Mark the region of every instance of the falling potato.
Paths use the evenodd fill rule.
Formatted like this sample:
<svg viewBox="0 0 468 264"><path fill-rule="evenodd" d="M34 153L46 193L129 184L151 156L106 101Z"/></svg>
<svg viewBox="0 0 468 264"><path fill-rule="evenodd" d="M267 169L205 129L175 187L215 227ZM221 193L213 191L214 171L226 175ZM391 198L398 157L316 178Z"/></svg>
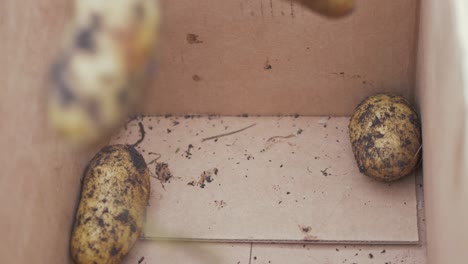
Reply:
<svg viewBox="0 0 468 264"><path fill-rule="evenodd" d="M153 77L158 56L157 48L160 38L159 30L160 22L160 9L158 0L126 0L104 1L79 0L73 1L74 11L67 29L64 33L63 42L57 57L51 68L50 84L47 104L49 124L62 137L75 145L88 145L104 141L132 114L144 96L145 89L149 86Z"/></svg>
<svg viewBox="0 0 468 264"><path fill-rule="evenodd" d="M335 17L335 18L344 16L350 14L354 10L355 0L297 0L305 6L313 10L318 13L319 13L328 17Z"/></svg>
<svg viewBox="0 0 468 264"><path fill-rule="evenodd" d="M349 134L352 146L352 149L360 171L366 175L384 181L392 181L397 180L413 172L420 160L422 143L420 122L417 114L412 108L409 102L403 97L394 95L380 94L366 99L357 107L351 119L349 126Z"/></svg>

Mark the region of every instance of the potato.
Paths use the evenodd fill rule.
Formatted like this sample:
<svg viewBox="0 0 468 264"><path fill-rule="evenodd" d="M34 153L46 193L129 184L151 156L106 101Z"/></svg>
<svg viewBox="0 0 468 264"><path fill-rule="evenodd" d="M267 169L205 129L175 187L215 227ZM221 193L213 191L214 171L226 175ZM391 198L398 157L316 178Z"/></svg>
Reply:
<svg viewBox="0 0 468 264"><path fill-rule="evenodd" d="M355 0L298 0L305 6L325 16L338 18L350 14L354 10Z"/></svg>
<svg viewBox="0 0 468 264"><path fill-rule="evenodd" d="M399 179L411 173L415 168L420 160L422 143L420 122L417 114L411 107L410 103L404 97L392 95L380 94L378 95L369 97L359 104L350 120L349 129L349 134L352 145L352 149L360 171L366 175L385 181L391 181Z"/></svg>
<svg viewBox="0 0 468 264"><path fill-rule="evenodd" d="M129 145L112 145L104 148L98 152L85 169L79 205L76 214L71 240L71 255L74 261L79 264L109 264L120 263L122 259L130 250L139 236L143 227L146 209L150 193L150 174L146 162L134 147Z"/></svg>
<svg viewBox="0 0 468 264"><path fill-rule="evenodd" d="M77 145L89 145L103 140L125 121L139 103L145 88L149 86L154 74L157 58L156 48L159 42L160 9L158 0L117 0L111 1L77 0L74 3L74 11L72 19L65 33L64 40L57 59L51 67L50 86L48 97L48 115L50 125L66 140Z"/></svg>

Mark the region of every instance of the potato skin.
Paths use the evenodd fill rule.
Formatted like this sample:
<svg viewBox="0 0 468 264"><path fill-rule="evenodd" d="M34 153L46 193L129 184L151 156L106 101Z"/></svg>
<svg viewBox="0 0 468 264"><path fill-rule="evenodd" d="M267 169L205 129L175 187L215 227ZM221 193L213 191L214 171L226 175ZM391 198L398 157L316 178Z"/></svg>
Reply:
<svg viewBox="0 0 468 264"><path fill-rule="evenodd" d="M354 9L355 4L355 0L299 0L303 5L321 14L331 18L337 18L345 16L351 13Z"/></svg>
<svg viewBox="0 0 468 264"><path fill-rule="evenodd" d="M150 193L150 176L148 168L144 159L132 145L113 145L105 147L97 153L85 169L79 206L76 213L74 226L71 239L71 255L74 261L79 264L112 264L120 263L122 259L130 250L139 236L143 227L146 209Z"/></svg>
<svg viewBox="0 0 468 264"><path fill-rule="evenodd" d="M73 2L73 16L64 34L63 40L57 57L51 68L47 107L49 124L65 139L75 145L89 145L100 142L114 132L127 118L140 102L146 89L150 84L154 76L156 64L159 55L157 49L160 39L160 9L158 0L116 0L110 1L78 0Z"/></svg>
<svg viewBox="0 0 468 264"><path fill-rule="evenodd" d="M401 178L411 173L418 164L421 156L421 125L417 114L411 107L410 103L404 98L400 96L383 94L379 94L365 99L356 109L350 121L349 128L349 134L352 145L352 149L360 171L366 175L384 181L393 181Z"/></svg>

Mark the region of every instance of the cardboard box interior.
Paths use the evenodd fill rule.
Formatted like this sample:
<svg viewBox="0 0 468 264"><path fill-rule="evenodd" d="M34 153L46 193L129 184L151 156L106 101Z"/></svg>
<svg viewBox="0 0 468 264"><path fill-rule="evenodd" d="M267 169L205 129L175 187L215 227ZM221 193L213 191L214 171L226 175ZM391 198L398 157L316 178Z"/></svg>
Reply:
<svg viewBox="0 0 468 264"><path fill-rule="evenodd" d="M454 28L454 0L445 2L430 0L423 4L423 38L420 42L420 69L416 76L416 60L418 9L418 0L377 1L361 0L355 14L343 20L327 20L287 1L249 1L239 0L224 2L210 0L178 2L163 0L165 22L158 80L141 108L141 113L160 114L168 113L179 114L191 113L231 115L247 113L256 114L349 115L357 103L365 97L376 92L395 92L416 100L422 107L424 142L424 172L427 179L429 254L435 263L459 263L468 253L463 247L467 240L466 210L460 210L467 201L466 172L461 169L465 150L461 149L458 138L467 139L458 133L465 122L462 73L455 71L441 71L448 65L461 68L456 33L447 29ZM3 238L0 247L0 263L69 263L68 242L83 168L96 150L72 150L48 130L44 114L44 91L47 87L46 73L64 25L70 14L67 3L55 0L0 1L0 32L3 37L0 46L0 84L3 93L0 98L1 130L0 144L4 149L1 154L0 198L3 202L0 212L0 228ZM415 98L415 79L417 75L421 89ZM199 41L187 41L188 34L197 35ZM437 57L434 51L441 51L445 57ZM454 106L457 112L450 114Z"/></svg>

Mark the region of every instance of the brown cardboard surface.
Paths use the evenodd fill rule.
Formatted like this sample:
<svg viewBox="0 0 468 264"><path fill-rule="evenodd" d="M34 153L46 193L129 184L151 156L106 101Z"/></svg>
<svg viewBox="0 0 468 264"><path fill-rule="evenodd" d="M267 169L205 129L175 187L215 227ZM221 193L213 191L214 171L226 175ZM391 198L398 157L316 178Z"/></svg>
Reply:
<svg viewBox="0 0 468 264"><path fill-rule="evenodd" d="M46 71L66 15L65 2L48 0L30 1L8 1L0 1L0 65L0 145L2 149L0 153L0 202L0 233L2 238L0 244L0 263L69 263L69 249L68 242L80 185L80 178L86 161L93 154L75 151L58 141L53 134L48 131L44 112Z"/></svg>
<svg viewBox="0 0 468 264"><path fill-rule="evenodd" d="M128 256L124 259L123 264L155 264L157 263L170 264L249 264L251 248L251 244L196 243L152 241L148 241L140 240L130 252Z"/></svg>
<svg viewBox="0 0 468 264"><path fill-rule="evenodd" d="M140 129L144 128L145 136L138 148L148 162L156 158L158 163L166 163L173 176L166 184L153 178L151 196L144 233L146 238L197 240L238 241L327 242L331 241L367 243L413 243L418 241L415 186L414 175L393 183L378 182L360 174L355 163L348 137L347 126L350 118L304 117L168 117L149 116L131 121L128 126L113 138L112 143L134 143L141 137ZM202 141L203 138L243 128L253 124L257 124L239 133L214 140ZM155 171L153 164L150 170Z"/></svg>
<svg viewBox="0 0 468 264"><path fill-rule="evenodd" d="M468 237L468 211L466 206L468 202L468 172L466 167L468 163L468 133L467 128L468 106L468 99L464 96L468 85L466 79L466 56L468 43L466 39L466 23L462 23L462 18L466 19L466 1L442 1L430 0L422 2L421 38L420 45L418 79L418 92L422 111L424 168L426 187L426 192L429 263L435 264L446 263L461 264L467 263L468 255L466 248ZM456 4L465 4L464 10Z"/></svg>
<svg viewBox="0 0 468 264"><path fill-rule="evenodd" d="M365 245L363 246L351 245L276 245L260 244L262 245L254 245L252 255L252 264L281 264L285 263L302 264L343 263L357 263L361 264L396 263L427 264L426 260L425 249L420 246L416 245L397 246L393 245Z"/></svg>
<svg viewBox="0 0 468 264"><path fill-rule="evenodd" d="M427 264L427 242L426 237L425 210L423 192L423 181L421 171L419 171L417 178L417 184L418 212L419 216L418 221L419 231L421 235L420 245L335 245L331 244L327 245L285 245L255 244L253 245L251 261L252 264L280 264L285 263L304 264L341 263L351 263L368 264L379 263L396 264L400 263L423 264Z"/></svg>
<svg viewBox="0 0 468 264"><path fill-rule="evenodd" d="M182 243L162 241L148 241L140 240L123 263L169 263L173 264L184 263L239 263L279 264L288 263L298 264L323 263L358 263L362 264L383 263L400 263L423 264L427 263L426 248L426 232L422 174L420 170L417 177L418 224L421 240L419 245L340 245L336 244L318 245L255 244L240 244L187 243Z"/></svg>
<svg viewBox="0 0 468 264"><path fill-rule="evenodd" d="M350 115L355 106L365 97L378 92L394 92L413 99L414 84L417 0L402 0L386 1L364 0L357 1L356 11L350 16L338 20L328 19L316 14L293 1L277 0L258 0L254 1L238 0L225 2L210 0L191 1L187 0L176 1L162 0L164 21L159 69L156 82L150 90L142 110L145 114L177 114L196 113L233 115L245 113L254 114Z"/></svg>

